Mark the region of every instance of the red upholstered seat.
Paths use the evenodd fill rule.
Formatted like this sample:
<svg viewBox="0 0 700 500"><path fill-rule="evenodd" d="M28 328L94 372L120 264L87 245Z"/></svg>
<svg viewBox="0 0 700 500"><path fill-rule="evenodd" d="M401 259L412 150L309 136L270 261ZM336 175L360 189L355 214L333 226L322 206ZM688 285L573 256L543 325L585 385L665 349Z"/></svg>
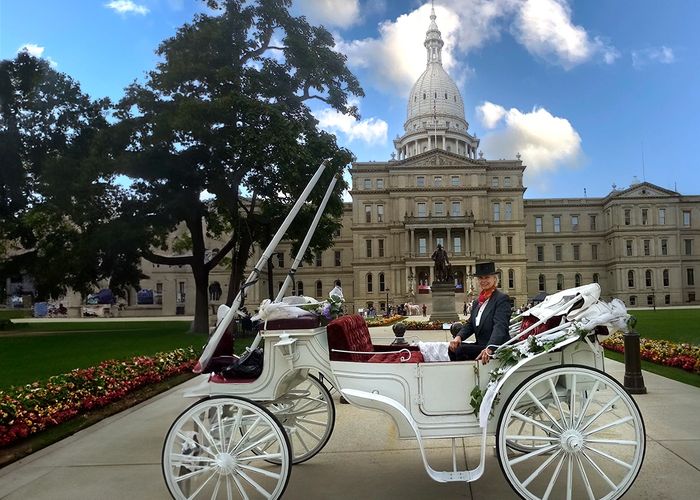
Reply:
<svg viewBox="0 0 700 500"><path fill-rule="evenodd" d="M331 360L336 361L370 362L375 363L394 363L401 362L402 355L398 353L381 354L381 351L388 348L377 349L372 343L367 325L363 317L359 315L348 315L336 319L330 322L327 327L327 334ZM412 348L409 362L415 363L423 361L422 353L416 348ZM334 350L353 351L358 353L333 352ZM400 350L396 346L391 346L389 350ZM359 354L363 352L376 354ZM404 352L403 358L407 357Z"/></svg>
<svg viewBox="0 0 700 500"><path fill-rule="evenodd" d="M267 321L264 326L266 330L282 330L305 329L310 329L318 327L320 323L319 317L315 315L311 316L305 316L298 318L290 318L271 320Z"/></svg>
<svg viewBox="0 0 700 500"><path fill-rule="evenodd" d="M542 333L547 331L559 325L561 322L562 316L554 316L549 319L543 323L533 329L526 335L519 338L521 340L530 336ZM520 328L520 332L522 332L539 321L541 320L533 315L523 317Z"/></svg>

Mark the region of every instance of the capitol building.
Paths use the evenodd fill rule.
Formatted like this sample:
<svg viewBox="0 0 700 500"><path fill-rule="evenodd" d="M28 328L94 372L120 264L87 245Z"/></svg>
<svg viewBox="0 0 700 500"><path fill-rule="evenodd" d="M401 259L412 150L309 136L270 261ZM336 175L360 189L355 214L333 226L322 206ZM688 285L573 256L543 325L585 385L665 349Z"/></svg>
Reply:
<svg viewBox="0 0 700 500"><path fill-rule="evenodd" d="M521 159L489 160L479 151L479 140L470 130L459 89L442 65L441 54L443 43L433 10L425 39L426 67L409 94L403 133L394 140L395 151L389 161L353 162L351 169L351 201L345 204L341 230L335 236L333 246L299 268L295 276L295 294L325 298L336 280L341 280L349 313L372 306L378 311L400 303L431 304L431 284L435 277L432 255L438 244L446 249L454 275L456 310L460 312L474 284L471 275L478 261L495 260L500 276L500 286L518 307L536 296L592 282L601 284L603 298L620 297L629 307L698 305L695 275L700 271L700 195L686 195L644 182L617 189L602 197L524 199L523 174L526 168ZM157 265L143 261L143 271L148 277L141 286L155 290L155 304L139 308L134 290L129 302L139 314L168 315L194 313L194 280L187 267ZM277 292L294 257L289 243L283 242L274 255L271 287L265 269L258 283L249 289L247 304L251 310L272 291ZM224 293L210 297L212 310L225 298L230 271L219 265L210 275L210 284L217 285ZM249 261L244 278L258 260L261 250L257 248ZM210 240L209 249L214 252L220 243Z"/></svg>
<svg viewBox="0 0 700 500"><path fill-rule="evenodd" d="M700 195L688 196L645 182L614 190L603 197L524 199L523 174L526 168L519 157L511 160L488 160L479 151L479 140L470 131L460 90L441 64L443 41L432 11L424 44L428 64L409 94L403 133L394 140L395 151L389 161L356 162L351 166L352 200L346 204L340 230L332 246L299 269L295 276L295 293L324 298L339 278L350 312L372 306L378 311L400 303L431 304L430 286L434 278L434 263L430 257L438 244L447 250L454 275L456 309L460 312L472 285L471 274L477 261L494 260L500 273L500 286L519 307L535 296L593 282L601 284L603 297L618 297L631 307L699 304L695 276L700 269ZM194 281L186 270L164 269L145 262L144 271L151 279L143 285L161 291L163 314L194 313ZM293 259L290 245L283 243L274 261L272 289L277 292ZM257 304L269 294L265 272L248 297L248 305ZM225 290L229 271L217 268L210 277L210 282L218 281ZM259 257L259 248L249 261L250 269Z"/></svg>

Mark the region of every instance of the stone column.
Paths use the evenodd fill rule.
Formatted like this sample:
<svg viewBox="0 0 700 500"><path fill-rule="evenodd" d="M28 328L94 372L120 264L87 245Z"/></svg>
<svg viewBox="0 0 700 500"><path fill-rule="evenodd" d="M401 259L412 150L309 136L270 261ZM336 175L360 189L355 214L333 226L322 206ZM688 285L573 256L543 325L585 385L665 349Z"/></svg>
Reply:
<svg viewBox="0 0 700 500"><path fill-rule="evenodd" d="M415 257L415 231L414 229L410 229L410 255L411 257Z"/></svg>
<svg viewBox="0 0 700 500"><path fill-rule="evenodd" d="M433 235L432 228L429 228L429 234L428 249L428 253L432 255L433 250L434 252L433 243Z"/></svg>
<svg viewBox="0 0 700 500"><path fill-rule="evenodd" d="M445 248L447 252L452 250L451 237L451 229L449 228L447 228L447 232Z"/></svg>

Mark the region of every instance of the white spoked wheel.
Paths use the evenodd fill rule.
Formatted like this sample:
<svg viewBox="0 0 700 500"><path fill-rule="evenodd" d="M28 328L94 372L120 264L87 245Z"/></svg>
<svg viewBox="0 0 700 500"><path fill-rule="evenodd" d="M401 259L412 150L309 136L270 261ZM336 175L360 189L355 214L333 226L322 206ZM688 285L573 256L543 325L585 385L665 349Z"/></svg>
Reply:
<svg viewBox="0 0 700 500"><path fill-rule="evenodd" d="M215 397L202 400L189 407L174 421L166 437L162 455L162 468L166 484L174 499L229 499L236 498L251 499L255 498L276 499L281 497L288 483L292 466L291 449L287 435L281 425L270 411L251 401L235 397Z"/></svg>
<svg viewBox="0 0 700 500"><path fill-rule="evenodd" d="M334 429L335 417L335 407L330 393L321 381L310 373L306 380L278 399L269 403L263 403L277 418L287 433L291 444L294 464L301 463L313 457L326 445Z"/></svg>
<svg viewBox="0 0 700 500"><path fill-rule="evenodd" d="M584 366L569 365L543 370L530 377L520 384L507 401L500 416L496 442L498 459L504 474L515 491L525 499L616 499L623 495L634 481L642 465L646 445L644 423L636 403L618 382L603 372ZM531 407L537 407L536 418L522 409ZM519 442L522 449L514 453L513 444Z"/></svg>

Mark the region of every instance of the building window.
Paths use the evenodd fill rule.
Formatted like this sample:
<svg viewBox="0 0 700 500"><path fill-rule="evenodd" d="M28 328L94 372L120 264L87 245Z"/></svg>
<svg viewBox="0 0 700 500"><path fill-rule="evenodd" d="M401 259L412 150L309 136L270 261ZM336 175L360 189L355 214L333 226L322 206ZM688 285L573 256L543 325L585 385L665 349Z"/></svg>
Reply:
<svg viewBox="0 0 700 500"><path fill-rule="evenodd" d="M562 259L562 245L555 245L555 261L561 261Z"/></svg>
<svg viewBox="0 0 700 500"><path fill-rule="evenodd" d="M333 237L336 238L340 237L341 236L341 232L340 227L333 232Z"/></svg>
<svg viewBox="0 0 700 500"><path fill-rule="evenodd" d="M661 255L664 256L668 255L668 240L666 239L662 239L661 242Z"/></svg>
<svg viewBox="0 0 700 500"><path fill-rule="evenodd" d="M653 295L648 295L647 298L647 305L651 306L652 304L653 306L654 299Z"/></svg>
<svg viewBox="0 0 700 500"><path fill-rule="evenodd" d="M571 221L572 231L578 231L579 225L579 216L577 215L572 215L571 217Z"/></svg>
<svg viewBox="0 0 700 500"><path fill-rule="evenodd" d="M298 281L297 284L297 296L304 296L304 286L302 281Z"/></svg>
<svg viewBox="0 0 700 500"><path fill-rule="evenodd" d="M538 277L538 290L541 292L545 291L545 276L542 274L541 273Z"/></svg>
<svg viewBox="0 0 700 500"><path fill-rule="evenodd" d="M598 273L594 273L593 276L593 282L595 283L599 283L599 275Z"/></svg>
<svg viewBox="0 0 700 500"><path fill-rule="evenodd" d="M632 256L633 248L633 240L626 240L626 256Z"/></svg>
<svg viewBox="0 0 700 500"><path fill-rule="evenodd" d="M650 256L650 240L643 240L643 246L644 256Z"/></svg>
<svg viewBox="0 0 700 500"><path fill-rule="evenodd" d="M381 223L384 222L384 206L382 205L378 205L377 208L377 222Z"/></svg>
<svg viewBox="0 0 700 500"><path fill-rule="evenodd" d="M372 185L371 179L364 179L364 189L368 189L367 190L371 189Z"/></svg>
<svg viewBox="0 0 700 500"><path fill-rule="evenodd" d="M553 231L558 234L561 230L561 217L559 216L553 216Z"/></svg>
<svg viewBox="0 0 700 500"><path fill-rule="evenodd" d="M502 254L501 253L501 238L500 236L496 236L495 239L495 253L498 255Z"/></svg>
<svg viewBox="0 0 700 500"><path fill-rule="evenodd" d="M661 225L665 225L666 213L666 212L665 208L659 208L658 213L658 223Z"/></svg>
<svg viewBox="0 0 700 500"><path fill-rule="evenodd" d="M425 187L425 177L423 176L417 176L416 181L416 186L419 187Z"/></svg>
<svg viewBox="0 0 700 500"><path fill-rule="evenodd" d="M367 290L368 293L372 293L373 291L373 277L371 273L369 273L366 278Z"/></svg>
<svg viewBox="0 0 700 500"><path fill-rule="evenodd" d="M317 280L315 284L315 287L316 297L321 297L323 296L322 283L320 280Z"/></svg>
<svg viewBox="0 0 700 500"><path fill-rule="evenodd" d="M420 255L424 255L427 253L426 244L426 239L424 238L419 238L418 243L418 252Z"/></svg>
<svg viewBox="0 0 700 500"><path fill-rule="evenodd" d="M574 244L573 247L573 260L577 261L580 260L580 244Z"/></svg>
<svg viewBox="0 0 700 500"><path fill-rule="evenodd" d="M372 256L372 241L373 240L369 239L367 240L366 241L366 257L371 258Z"/></svg>
<svg viewBox="0 0 700 500"><path fill-rule="evenodd" d="M688 292L688 302L695 302L696 298L696 296L695 292Z"/></svg>
<svg viewBox="0 0 700 500"><path fill-rule="evenodd" d="M683 213L682 218L683 216L683 226L688 227L691 225L691 212L689 211L684 210Z"/></svg>
<svg viewBox="0 0 700 500"><path fill-rule="evenodd" d="M376 184L377 189L384 189L384 179L377 179Z"/></svg>
<svg viewBox="0 0 700 500"><path fill-rule="evenodd" d="M499 186L499 181L498 177L492 177L491 183L491 187L494 188L498 188Z"/></svg>
<svg viewBox="0 0 700 500"><path fill-rule="evenodd" d="M335 251L334 254L334 265L337 267L341 266L341 251Z"/></svg>
<svg viewBox="0 0 700 500"><path fill-rule="evenodd" d="M591 244L591 259L594 260L598 260L598 244Z"/></svg>
<svg viewBox="0 0 700 500"><path fill-rule="evenodd" d="M635 306L637 301L637 297L635 295L631 295L633 296L630 296L630 304L631 306Z"/></svg>
<svg viewBox="0 0 700 500"><path fill-rule="evenodd" d="M372 209L371 205L365 205L365 221L366 223L370 223L371 221L371 215Z"/></svg>
<svg viewBox="0 0 700 500"><path fill-rule="evenodd" d="M442 187L442 176L434 176L434 180L433 181L434 187Z"/></svg>
<svg viewBox="0 0 700 500"><path fill-rule="evenodd" d="M633 288L635 279L634 278L634 271L630 270L629 269L627 277L628 281L628 287Z"/></svg>
<svg viewBox="0 0 700 500"><path fill-rule="evenodd" d="M591 215L589 216L590 220L590 230L595 231L596 229L596 215Z"/></svg>
<svg viewBox="0 0 700 500"><path fill-rule="evenodd" d="M664 303L667 305L671 304L670 303L670 295L666 294L664 297Z"/></svg>
<svg viewBox="0 0 700 500"><path fill-rule="evenodd" d="M642 210L641 208L641 213L642 225L647 225L648 223L648 209L644 208Z"/></svg>
<svg viewBox="0 0 700 500"><path fill-rule="evenodd" d="M493 203L492 207L493 213L493 221L499 221L500 219L500 203Z"/></svg>
<svg viewBox="0 0 700 500"><path fill-rule="evenodd" d="M514 270L509 268L508 273L508 287L511 289L515 288L515 277Z"/></svg>
<svg viewBox="0 0 700 500"><path fill-rule="evenodd" d="M509 188L511 187L511 179L509 176L505 176L507 177L504 177L504 187Z"/></svg>
<svg viewBox="0 0 700 500"><path fill-rule="evenodd" d="M457 236L453 238L453 251L456 253L460 253L462 252L461 243L461 237Z"/></svg>
<svg viewBox="0 0 700 500"><path fill-rule="evenodd" d="M284 261L285 261L283 252L279 252L281 253L277 253L278 261L278 267L280 268L284 268L285 266Z"/></svg>
<svg viewBox="0 0 700 500"><path fill-rule="evenodd" d="M625 209L624 212L624 225L630 225L631 223L631 209Z"/></svg>
<svg viewBox="0 0 700 500"><path fill-rule="evenodd" d="M510 202L506 202L505 205L505 220L509 221L512 220L512 203Z"/></svg>
<svg viewBox="0 0 700 500"><path fill-rule="evenodd" d="M692 286L694 286L694 269L692 268L688 268L687 270L686 268L687 280L687 285Z"/></svg>
<svg viewBox="0 0 700 500"><path fill-rule="evenodd" d="M575 285L576 287L580 287L582 282L582 277L580 273L576 273L575 276Z"/></svg>
<svg viewBox="0 0 700 500"><path fill-rule="evenodd" d="M544 262L544 246L540 245L539 244L536 248L537 254L537 261L540 262Z"/></svg>
<svg viewBox="0 0 700 500"><path fill-rule="evenodd" d="M650 287L652 287L653 281L652 271L650 270L646 270L645 273L645 286L649 288Z"/></svg>
<svg viewBox="0 0 700 500"><path fill-rule="evenodd" d="M668 269L664 269L662 275L663 282L663 286L666 287L670 286L669 271Z"/></svg>
<svg viewBox="0 0 700 500"><path fill-rule="evenodd" d="M542 233L543 229L542 218L541 216L537 216L536 218L535 216L535 229L537 233Z"/></svg>
<svg viewBox="0 0 700 500"><path fill-rule="evenodd" d="M385 277L384 273L379 273L379 292L384 292L385 290Z"/></svg>
<svg viewBox="0 0 700 500"><path fill-rule="evenodd" d="M384 247L384 239L379 239L378 242L378 257L383 257L385 256Z"/></svg>
<svg viewBox="0 0 700 500"><path fill-rule="evenodd" d="M557 277L557 291L560 291L564 289L564 278L563 274L558 274Z"/></svg>
<svg viewBox="0 0 700 500"><path fill-rule="evenodd" d="M459 176L453 176L455 175L451 176L451 186L456 187L457 187L460 185L459 180Z"/></svg>
<svg viewBox="0 0 700 500"><path fill-rule="evenodd" d="M692 255L692 244L693 240L691 239L685 239L684 242L684 253L687 257L688 256Z"/></svg>
<svg viewBox="0 0 700 500"><path fill-rule="evenodd" d="M513 238L512 236L508 236L507 239L507 252L508 254L512 254L513 252Z"/></svg>
<svg viewBox="0 0 700 500"><path fill-rule="evenodd" d="M418 217L426 217L427 213L427 206L425 202L419 202L417 205L417 209Z"/></svg>
<svg viewBox="0 0 700 500"><path fill-rule="evenodd" d="M460 216L461 214L461 202L459 201L452 201L451 204L451 215L454 216Z"/></svg>
<svg viewBox="0 0 700 500"><path fill-rule="evenodd" d="M322 253L318 252L320 253L315 254L315 263L316 267L322 267Z"/></svg>
<svg viewBox="0 0 700 500"><path fill-rule="evenodd" d="M444 203L442 202L435 202L435 215L438 216L444 216Z"/></svg>

